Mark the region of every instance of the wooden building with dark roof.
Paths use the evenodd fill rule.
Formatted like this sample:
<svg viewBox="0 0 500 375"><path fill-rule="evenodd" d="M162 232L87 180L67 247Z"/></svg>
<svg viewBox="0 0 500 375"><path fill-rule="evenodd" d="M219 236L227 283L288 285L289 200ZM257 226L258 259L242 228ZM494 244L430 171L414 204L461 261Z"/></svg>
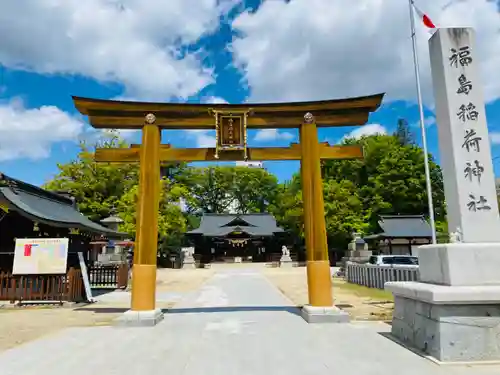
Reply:
<svg viewBox="0 0 500 375"><path fill-rule="evenodd" d="M270 261L273 256L281 256L281 247L286 244L287 239L285 230L277 226L275 218L267 213L258 213L254 214L203 214L199 228L186 233L187 237L195 245L195 253L202 263L208 263L221 261L228 262L236 261L249 262Z"/></svg>
<svg viewBox="0 0 500 375"><path fill-rule="evenodd" d="M68 260L68 266L78 266L77 252L88 254L90 247L90 241L93 236L104 236L108 238L123 239L126 235L93 222L79 212L73 200L69 197L47 191L41 188L7 176L0 173L0 270L8 271L12 268L16 238L61 238L66 237L70 240Z"/></svg>
<svg viewBox="0 0 500 375"><path fill-rule="evenodd" d="M382 254L406 255L418 255L416 249L421 245L432 243L432 230L429 224L426 220L423 215L381 215L378 224L380 228L380 232L366 236L362 239L371 244L370 249L378 250Z"/></svg>

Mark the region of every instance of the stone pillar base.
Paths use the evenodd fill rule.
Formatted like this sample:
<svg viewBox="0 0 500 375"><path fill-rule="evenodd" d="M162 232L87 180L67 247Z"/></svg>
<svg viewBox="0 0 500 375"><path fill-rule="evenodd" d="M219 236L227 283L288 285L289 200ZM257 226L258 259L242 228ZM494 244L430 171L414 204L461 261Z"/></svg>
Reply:
<svg viewBox="0 0 500 375"><path fill-rule="evenodd" d="M154 326L160 322L164 317L164 313L159 309L148 311L136 311L130 310L126 311L123 315L115 319L115 325L119 326L136 327L150 327Z"/></svg>
<svg viewBox="0 0 500 375"><path fill-rule="evenodd" d="M291 257L288 255L283 255L280 259L280 267L286 268L290 268L293 267L293 263Z"/></svg>
<svg viewBox="0 0 500 375"><path fill-rule="evenodd" d="M182 265L182 269L195 269L196 267L196 263L194 258L192 257L186 257L183 261Z"/></svg>
<svg viewBox="0 0 500 375"><path fill-rule="evenodd" d="M455 243L451 244L424 245L419 247L419 264L420 282L387 282L384 288L394 293L395 305L392 327L392 335L402 342L441 362L471 362L500 361L500 274L497 267L500 262L500 243Z"/></svg>
<svg viewBox="0 0 500 375"><path fill-rule="evenodd" d="M325 307L318 307L309 305L305 305L302 309L301 314L302 318L309 323L348 323L350 320L349 314L335 306Z"/></svg>
<svg viewBox="0 0 500 375"><path fill-rule="evenodd" d="M385 287L395 295L395 306L392 324L392 335L402 342L441 362L455 362L500 361L500 286L446 286L420 283L416 282L388 282Z"/></svg>

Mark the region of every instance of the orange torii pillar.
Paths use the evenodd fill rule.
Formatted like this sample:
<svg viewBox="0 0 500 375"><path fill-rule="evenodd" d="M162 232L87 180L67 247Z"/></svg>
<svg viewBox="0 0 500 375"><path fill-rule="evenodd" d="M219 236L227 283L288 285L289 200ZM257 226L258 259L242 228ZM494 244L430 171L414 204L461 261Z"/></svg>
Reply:
<svg viewBox="0 0 500 375"><path fill-rule="evenodd" d="M349 321L349 314L334 306L332 292L332 278L328 253L323 194L319 148L317 129L314 117L310 112L304 116L304 121L300 128L300 140L302 153L301 158L301 171L303 206L304 226L307 263L307 275L309 304L303 307L302 316L308 323L344 322Z"/></svg>
<svg viewBox="0 0 500 375"><path fill-rule="evenodd" d="M140 154L140 166L139 189L136 218L136 237L134 253L134 264L132 270L132 290L131 309L119 318L119 324L136 326L153 326L163 319L163 314L160 309L156 309L156 280L157 258L159 201L161 184L160 179L160 153L161 129L155 124L156 118L154 114L150 113L145 116L145 121L142 131L142 142Z"/></svg>

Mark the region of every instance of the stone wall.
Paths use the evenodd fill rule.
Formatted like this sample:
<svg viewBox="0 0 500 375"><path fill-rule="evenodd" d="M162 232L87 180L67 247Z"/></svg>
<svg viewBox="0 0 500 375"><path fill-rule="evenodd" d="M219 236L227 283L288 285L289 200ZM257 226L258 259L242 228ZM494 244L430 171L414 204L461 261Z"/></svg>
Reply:
<svg viewBox="0 0 500 375"><path fill-rule="evenodd" d="M500 305L437 305L422 301L395 296L395 307L392 325L392 333L400 340L441 361L482 361L497 360L500 356L500 348L498 344L498 337L500 337ZM469 337L465 341L463 337Z"/></svg>

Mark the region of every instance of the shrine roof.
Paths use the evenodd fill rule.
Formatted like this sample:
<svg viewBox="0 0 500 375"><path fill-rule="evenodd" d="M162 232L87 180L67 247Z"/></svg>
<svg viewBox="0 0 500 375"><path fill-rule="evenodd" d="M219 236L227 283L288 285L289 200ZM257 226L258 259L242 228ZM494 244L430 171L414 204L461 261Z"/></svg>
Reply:
<svg viewBox="0 0 500 375"><path fill-rule="evenodd" d="M381 215L378 223L382 231L380 233L367 236L364 237L365 240L391 238L432 238L432 230L429 224L426 220L423 215Z"/></svg>
<svg viewBox="0 0 500 375"><path fill-rule="evenodd" d="M248 118L248 128L298 128L303 120L303 116L308 112L312 113L315 117L317 125L321 127L334 126L345 126L364 125L368 120L369 113L378 109L385 94L375 94L377 95L330 100L299 102L228 104L164 103L105 100L72 96L75 106L81 114L88 116L90 124L96 128L115 128L119 129L140 128L144 125L144 118L149 113L153 113L156 118L156 124L163 128L174 129L210 129L215 128L214 118L210 111L214 110L230 112L251 111Z"/></svg>
<svg viewBox="0 0 500 375"><path fill-rule="evenodd" d="M8 208L31 220L49 225L55 227L73 228L92 233L103 234L109 237L116 238L126 237L127 235L123 233L117 232L93 222L78 211L71 199L55 193L10 177L0 173L0 202Z"/></svg>
<svg viewBox="0 0 500 375"><path fill-rule="evenodd" d="M271 215L266 213L259 213L255 214L205 214L202 216L199 228L187 232L187 234L197 234L212 237L225 236L233 232L245 232L252 236L271 236L277 233L284 232L283 229L277 226L275 218Z"/></svg>

